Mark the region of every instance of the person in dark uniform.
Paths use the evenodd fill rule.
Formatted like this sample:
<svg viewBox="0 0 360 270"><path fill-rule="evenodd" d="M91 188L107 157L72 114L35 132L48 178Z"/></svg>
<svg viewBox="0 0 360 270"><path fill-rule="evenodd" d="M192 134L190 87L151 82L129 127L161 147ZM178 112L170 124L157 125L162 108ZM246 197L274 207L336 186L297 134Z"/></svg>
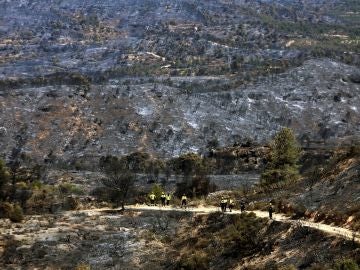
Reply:
<svg viewBox="0 0 360 270"><path fill-rule="evenodd" d="M242 200L240 203L240 208L241 212L244 212L245 210L245 202Z"/></svg>
<svg viewBox="0 0 360 270"><path fill-rule="evenodd" d="M160 197L161 199L162 206L165 207L166 197L165 193L163 191Z"/></svg>
<svg viewBox="0 0 360 270"><path fill-rule="evenodd" d="M226 199L223 197L222 196L220 203L221 210L222 212L226 212L227 204L227 199Z"/></svg>
<svg viewBox="0 0 360 270"><path fill-rule="evenodd" d="M181 198L181 208L184 206L186 209L187 201L187 197L184 193Z"/></svg>
<svg viewBox="0 0 360 270"><path fill-rule="evenodd" d="M271 203L270 202L268 210L269 214L269 218L272 219L272 215L274 211L274 209Z"/></svg>

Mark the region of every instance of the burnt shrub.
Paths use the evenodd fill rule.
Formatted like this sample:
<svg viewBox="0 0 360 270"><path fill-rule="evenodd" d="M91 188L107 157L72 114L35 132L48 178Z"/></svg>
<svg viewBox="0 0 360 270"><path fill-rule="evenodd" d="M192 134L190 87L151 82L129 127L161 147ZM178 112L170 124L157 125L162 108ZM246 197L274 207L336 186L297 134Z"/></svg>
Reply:
<svg viewBox="0 0 360 270"><path fill-rule="evenodd" d="M5 264L10 264L14 263L19 260L19 256L20 256L19 252L17 252L17 248L20 246L20 242L13 239L7 239L5 242L4 250L2 256L2 260L3 260Z"/></svg>
<svg viewBox="0 0 360 270"><path fill-rule="evenodd" d="M75 210L79 209L80 205L80 202L78 198L72 196L68 196L65 200L63 204L63 208L66 210Z"/></svg>
<svg viewBox="0 0 360 270"><path fill-rule="evenodd" d="M16 204L15 205L8 202L4 202L0 204L0 217L4 218L8 218L13 222L20 222L22 221L24 217L23 214L23 210L20 205Z"/></svg>
<svg viewBox="0 0 360 270"><path fill-rule="evenodd" d="M13 208L13 205L11 203L7 202L1 202L0 205L0 218L8 218Z"/></svg>
<svg viewBox="0 0 360 270"><path fill-rule="evenodd" d="M306 213L307 210L305 206L303 205L295 205L293 208L293 213L291 217L293 219L299 219L304 217Z"/></svg>
<svg viewBox="0 0 360 270"><path fill-rule="evenodd" d="M182 256L179 263L179 269L190 270L204 270L209 269L209 264L210 260L208 255L205 252L201 251L195 251L193 254Z"/></svg>
<svg viewBox="0 0 360 270"><path fill-rule="evenodd" d="M263 245L262 229L265 227L266 223L265 219L258 219L254 213L244 213L240 215L234 215L232 219L231 224L225 228L222 232L222 238L225 246L224 255L232 256L233 257L246 256L251 254L262 249Z"/></svg>

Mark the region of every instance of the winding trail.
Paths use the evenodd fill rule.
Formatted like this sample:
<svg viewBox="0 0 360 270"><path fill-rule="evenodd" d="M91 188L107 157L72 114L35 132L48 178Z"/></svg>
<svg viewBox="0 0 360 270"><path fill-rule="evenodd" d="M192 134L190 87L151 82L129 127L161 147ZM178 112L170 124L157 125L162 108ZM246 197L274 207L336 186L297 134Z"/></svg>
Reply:
<svg viewBox="0 0 360 270"><path fill-rule="evenodd" d="M328 234L338 236L348 240L352 240L360 244L360 233L344 228L325 224L308 221L304 220L293 220L286 216L282 214L273 213L273 220L289 223L296 224L307 227L313 228L324 232ZM143 211L174 211L183 212L206 213L212 213L221 211L219 207L206 207L202 206L198 207L189 207L185 209L177 207L162 207L158 206L136 205L129 205L125 207L127 209ZM112 211L119 211L120 209L101 208L99 209L83 210L83 212ZM268 212L262 211L246 211L248 212L252 212L256 214L256 216L263 218L268 217ZM226 214L238 214L242 213L238 210L234 210L231 212L227 211Z"/></svg>

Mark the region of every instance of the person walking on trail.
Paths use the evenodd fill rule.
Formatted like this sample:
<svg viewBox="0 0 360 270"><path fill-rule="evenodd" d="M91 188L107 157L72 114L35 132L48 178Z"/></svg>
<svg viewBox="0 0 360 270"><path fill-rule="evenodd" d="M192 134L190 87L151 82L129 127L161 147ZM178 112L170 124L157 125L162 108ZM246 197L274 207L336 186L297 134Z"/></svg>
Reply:
<svg viewBox="0 0 360 270"><path fill-rule="evenodd" d="M232 208L233 210L235 204L233 199L231 198L229 198L228 201L228 207L230 211L231 212L232 212Z"/></svg>
<svg viewBox="0 0 360 270"><path fill-rule="evenodd" d="M269 214L269 218L272 219L272 215L274 211L272 204L270 202L268 209Z"/></svg>
<svg viewBox="0 0 360 270"><path fill-rule="evenodd" d="M240 203L240 211L243 212L245 211L245 202L242 200Z"/></svg>
<svg viewBox="0 0 360 270"><path fill-rule="evenodd" d="M168 193L167 192L166 199L166 205L169 206L170 205L171 195Z"/></svg>
<svg viewBox="0 0 360 270"><path fill-rule="evenodd" d="M222 212L226 212L227 202L227 200L223 197L221 197L220 205L221 209Z"/></svg>
<svg viewBox="0 0 360 270"><path fill-rule="evenodd" d="M162 206L165 207L166 197L165 193L163 191L160 198L161 198L161 200Z"/></svg>
<svg viewBox="0 0 360 270"><path fill-rule="evenodd" d="M181 198L181 208L184 206L186 209L187 201L187 197L184 193Z"/></svg>
<svg viewBox="0 0 360 270"><path fill-rule="evenodd" d="M153 206L155 205L155 199L156 197L154 193L152 191L152 194L151 192L149 196L150 200L150 205Z"/></svg>

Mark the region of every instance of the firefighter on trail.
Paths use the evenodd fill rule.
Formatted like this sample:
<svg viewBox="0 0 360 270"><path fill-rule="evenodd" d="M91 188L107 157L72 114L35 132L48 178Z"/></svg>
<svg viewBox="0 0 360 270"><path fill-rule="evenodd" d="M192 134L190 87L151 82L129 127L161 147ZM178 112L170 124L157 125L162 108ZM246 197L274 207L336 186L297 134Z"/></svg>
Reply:
<svg viewBox="0 0 360 270"><path fill-rule="evenodd" d="M231 198L229 198L228 201L228 205L230 212L232 212L232 208L233 209L235 204L233 199Z"/></svg>
<svg viewBox="0 0 360 270"><path fill-rule="evenodd" d="M223 197L222 197L220 202L221 210L222 212L226 212L227 202L227 200Z"/></svg>
<svg viewBox="0 0 360 270"><path fill-rule="evenodd" d="M155 199L156 197L154 193L152 191L152 194L151 192L149 196L150 200L150 205L154 206L155 204Z"/></svg>
<svg viewBox="0 0 360 270"><path fill-rule="evenodd" d="M241 212L244 212L245 210L245 203L246 202L242 201L240 203L240 208Z"/></svg>
<svg viewBox="0 0 360 270"><path fill-rule="evenodd" d="M169 206L171 198L171 194L170 196L169 192L166 196L166 205Z"/></svg>
<svg viewBox="0 0 360 270"><path fill-rule="evenodd" d="M166 196L164 192L162 192L161 197L160 196L161 200L162 206L165 207Z"/></svg>
<svg viewBox="0 0 360 270"><path fill-rule="evenodd" d="M274 210L272 205L270 202L268 210L269 214L269 218L272 219L272 215Z"/></svg>
<svg viewBox="0 0 360 270"><path fill-rule="evenodd" d="M181 208L184 206L186 209L187 201L187 197L184 193L181 198Z"/></svg>

